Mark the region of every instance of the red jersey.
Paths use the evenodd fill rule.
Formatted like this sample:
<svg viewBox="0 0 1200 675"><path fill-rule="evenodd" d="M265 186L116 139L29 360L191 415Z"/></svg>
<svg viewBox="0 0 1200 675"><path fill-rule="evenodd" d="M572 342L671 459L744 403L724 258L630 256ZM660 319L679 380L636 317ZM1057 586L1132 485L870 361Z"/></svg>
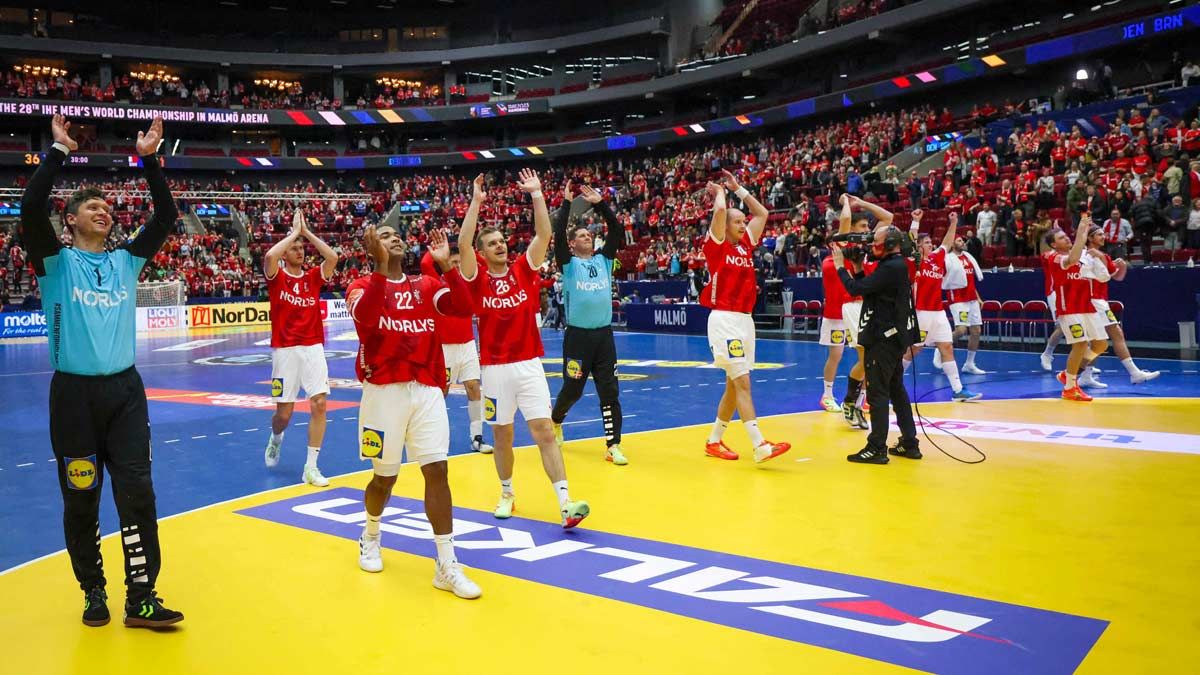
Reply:
<svg viewBox="0 0 1200 675"><path fill-rule="evenodd" d="M1040 255L1044 280L1044 293L1047 299L1054 290L1053 279L1054 279L1052 266L1056 264L1054 259L1058 252L1050 249Z"/></svg>
<svg viewBox="0 0 1200 675"><path fill-rule="evenodd" d="M438 335L443 344L462 344L474 341L474 335L472 318L447 315L437 315L435 319ZM441 278L441 273L428 250L421 259L421 270L423 275L435 278Z"/></svg>
<svg viewBox="0 0 1200 675"><path fill-rule="evenodd" d="M1053 283L1055 296L1056 311L1059 316L1070 314L1084 314L1094 312L1094 307L1091 301L1091 281L1082 277L1080 264L1078 262L1068 268L1064 269L1063 264L1070 258L1068 253L1055 253L1050 266L1053 276Z"/></svg>
<svg viewBox="0 0 1200 675"><path fill-rule="evenodd" d="M960 260L966 275L966 286L962 288L948 291L950 304L976 301L979 297L976 288L976 269L970 258L962 254L957 254Z"/></svg>
<svg viewBox="0 0 1200 675"><path fill-rule="evenodd" d="M947 250L939 245L930 255L923 258L915 280L916 291L914 295L915 309L919 311L943 311L942 288L942 282L946 272L946 260Z"/></svg>
<svg viewBox="0 0 1200 675"><path fill-rule="evenodd" d="M436 328L435 316L441 311L453 311L452 304L443 298L451 291L441 279L427 276L405 276L397 280L390 280L380 273L356 279L347 291L347 307L355 324L360 343L356 364L356 373L359 380L379 385L413 381L445 390L447 385L445 364ZM469 310L469 304L464 297L460 310Z"/></svg>
<svg viewBox="0 0 1200 675"><path fill-rule="evenodd" d="M320 267L315 267L297 276L289 274L281 262L279 268L268 281L272 333L271 348L280 348L324 344L324 331L319 303L321 291L324 281Z"/></svg>
<svg viewBox="0 0 1200 675"><path fill-rule="evenodd" d="M717 242L710 234L706 236L703 248L710 274L710 280L701 293L700 303L710 309L743 313L751 313L757 298L756 277L752 255L754 244L747 230L736 245L729 241Z"/></svg>
<svg viewBox="0 0 1200 675"><path fill-rule="evenodd" d="M824 293L823 317L827 319L839 320L843 318L842 311L842 306L849 298L832 258L827 256L822 263L822 282Z"/></svg>
<svg viewBox="0 0 1200 675"><path fill-rule="evenodd" d="M540 275L525 255L521 254L510 263L506 272L498 275L490 272L485 263L480 263L475 278L467 282L471 289L476 313L479 319L481 365L495 365L519 362L542 357L544 352L536 317L540 307Z"/></svg>

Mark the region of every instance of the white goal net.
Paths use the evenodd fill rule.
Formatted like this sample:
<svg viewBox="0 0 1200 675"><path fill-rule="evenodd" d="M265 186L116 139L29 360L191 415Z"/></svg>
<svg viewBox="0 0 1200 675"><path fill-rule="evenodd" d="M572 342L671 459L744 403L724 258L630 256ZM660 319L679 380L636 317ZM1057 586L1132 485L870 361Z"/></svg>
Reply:
<svg viewBox="0 0 1200 675"><path fill-rule="evenodd" d="M181 306L186 304L186 293L184 284L182 280L173 281L142 282L137 285L136 294L136 307L160 307Z"/></svg>

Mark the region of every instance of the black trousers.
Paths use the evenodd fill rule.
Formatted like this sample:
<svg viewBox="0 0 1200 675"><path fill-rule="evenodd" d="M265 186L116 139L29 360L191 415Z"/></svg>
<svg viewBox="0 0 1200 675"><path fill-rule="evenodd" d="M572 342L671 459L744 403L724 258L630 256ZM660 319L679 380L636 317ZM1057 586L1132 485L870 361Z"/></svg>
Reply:
<svg viewBox="0 0 1200 675"><path fill-rule="evenodd" d="M574 404L581 398L586 381L591 375L596 387L608 446L619 444L621 440L622 415L619 400L619 387L616 369L617 359L613 334L611 327L592 329L581 328L568 325L565 331L563 347L563 385L557 397L552 413L552 422L561 424Z"/></svg>
<svg viewBox="0 0 1200 675"><path fill-rule="evenodd" d="M870 431L867 442L867 447L879 450L885 450L889 428L889 402L894 409L901 434L900 442L903 447L908 448L917 445L916 429L909 398L904 386L902 360L904 349L897 340L888 339L866 348L864 354L866 375L869 386L867 390L867 399L870 406Z"/></svg>
<svg viewBox="0 0 1200 675"><path fill-rule="evenodd" d="M151 451L147 401L142 381L135 367L109 376L85 376L56 372L51 379L49 407L50 433L64 505L63 522L66 544L76 578L84 591L105 583L100 550L99 508L105 470L112 482L112 490L119 517L125 561L125 579L129 595L136 597L153 589L161 564L157 527L156 505L151 476Z"/></svg>

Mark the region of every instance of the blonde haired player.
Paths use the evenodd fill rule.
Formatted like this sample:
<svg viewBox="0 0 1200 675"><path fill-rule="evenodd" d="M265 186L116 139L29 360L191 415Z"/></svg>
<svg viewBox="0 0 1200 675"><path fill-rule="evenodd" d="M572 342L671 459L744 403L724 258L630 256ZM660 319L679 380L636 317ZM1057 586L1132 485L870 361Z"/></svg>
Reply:
<svg viewBox="0 0 1200 675"><path fill-rule="evenodd" d="M367 227L364 244L376 264L374 273L353 282L348 290L347 305L361 340L355 370L363 386L359 420L360 458L372 461L373 476L365 491L366 522L359 543L359 568L369 572L382 572L380 520L405 454L420 465L425 483L425 511L434 534L437 561L433 586L470 600L481 596L480 588L466 576L454 553L451 491L448 482L449 425L444 394L446 385L444 360L435 320L436 315L470 316L470 291L449 265L449 249L445 233L438 229L430 232L430 252L445 280L421 274L413 278L403 273L402 260L406 244L392 227Z"/></svg>
<svg viewBox="0 0 1200 675"><path fill-rule="evenodd" d="M1083 275L1086 242L1092 222L1089 213L1081 217L1073 244L1063 231L1056 230L1046 235L1055 253L1049 268L1053 276L1057 320L1063 331L1064 339L1071 347L1066 370L1057 377L1064 386L1062 399L1087 402L1093 399L1080 388L1078 378L1085 363L1089 364L1107 349L1107 334L1096 312L1092 301L1091 280Z"/></svg>
<svg viewBox="0 0 1200 675"><path fill-rule="evenodd" d="M789 451L791 444L767 442L758 426L751 393L750 373L754 365L756 333L751 313L758 295L752 254L760 239L769 214L765 207L727 171L723 171L724 186L709 182L708 189L714 200L713 213L703 250L711 277L701 294L701 304L711 309L707 326L707 334L715 365L725 371L725 388L717 409L717 416L706 444L705 453L709 456L736 461L740 456L721 440L736 410L750 438L756 462L761 463ZM744 211L726 208L725 186L733 191L751 209L752 217L748 223Z"/></svg>
<svg viewBox="0 0 1200 675"><path fill-rule="evenodd" d="M510 518L516 506L512 482L514 460L513 445L513 425L517 411L525 418L559 502L562 527L574 528L591 512L587 501L571 500L562 453L556 441L551 420L551 398L541 359L544 354L537 315L540 305L540 268L545 261L551 237L551 221L539 177L530 169L521 170L517 185L531 197L535 233L525 253L511 259L503 233L495 228L484 228L475 240L479 211L486 198L483 174L475 177L472 200L459 234L460 272L472 290L479 324L485 421L492 425L495 463L501 486L501 496L494 514L498 519ZM476 242L482 254L483 270L476 256Z"/></svg>
<svg viewBox="0 0 1200 675"><path fill-rule="evenodd" d="M326 427L326 400L329 392L328 371L324 349L324 331L320 309L320 294L323 284L333 276L339 259L336 252L308 229L302 211L296 208L291 232L268 250L264 258L264 269L270 299L272 363L271 386L276 409L271 421L272 431L264 455L265 466L273 467L278 464L284 432L290 421L301 386L309 399L310 415L307 456L302 476L304 482L319 487L328 486L328 481L320 472L317 462ZM322 264L306 271L302 268L305 258L304 240L309 241L322 257Z"/></svg>
<svg viewBox="0 0 1200 675"><path fill-rule="evenodd" d="M1139 369L1132 358L1120 324L1109 305L1108 299L1108 285L1110 281L1122 281L1127 276L1129 265L1124 259L1113 259L1103 250L1106 240L1103 229L1093 224L1087 240L1088 266L1084 271L1086 276L1092 279L1092 303L1096 310L1096 314L1112 343L1113 351L1127 371L1132 384L1139 384L1155 379L1160 375L1160 371L1146 371ZM1096 378L1094 369L1090 365L1083 370L1088 379L1081 376L1080 381L1081 385L1102 388L1108 387Z"/></svg>

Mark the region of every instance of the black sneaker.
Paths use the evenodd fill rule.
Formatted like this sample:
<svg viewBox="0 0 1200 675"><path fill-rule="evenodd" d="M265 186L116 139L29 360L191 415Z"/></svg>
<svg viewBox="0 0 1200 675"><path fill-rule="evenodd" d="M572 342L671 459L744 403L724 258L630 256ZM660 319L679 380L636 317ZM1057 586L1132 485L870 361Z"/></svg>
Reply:
<svg viewBox="0 0 1200 675"><path fill-rule="evenodd" d="M923 455L920 451L918 446L915 444L905 449L899 441L897 444L888 450L889 454L910 459L917 460L922 459Z"/></svg>
<svg viewBox="0 0 1200 675"><path fill-rule="evenodd" d="M848 461L856 463L877 464L888 464L889 460L885 451L867 447L857 453L853 454L847 456Z"/></svg>
<svg viewBox="0 0 1200 675"><path fill-rule="evenodd" d="M136 627L159 628L171 625L183 620L184 615L180 612L165 608L156 592L152 591L140 600L127 600L125 608L124 626L129 627Z"/></svg>
<svg viewBox="0 0 1200 675"><path fill-rule="evenodd" d="M110 620L110 614L106 604L107 596L104 586L95 586L86 593L82 620L85 625L93 627L105 626Z"/></svg>

